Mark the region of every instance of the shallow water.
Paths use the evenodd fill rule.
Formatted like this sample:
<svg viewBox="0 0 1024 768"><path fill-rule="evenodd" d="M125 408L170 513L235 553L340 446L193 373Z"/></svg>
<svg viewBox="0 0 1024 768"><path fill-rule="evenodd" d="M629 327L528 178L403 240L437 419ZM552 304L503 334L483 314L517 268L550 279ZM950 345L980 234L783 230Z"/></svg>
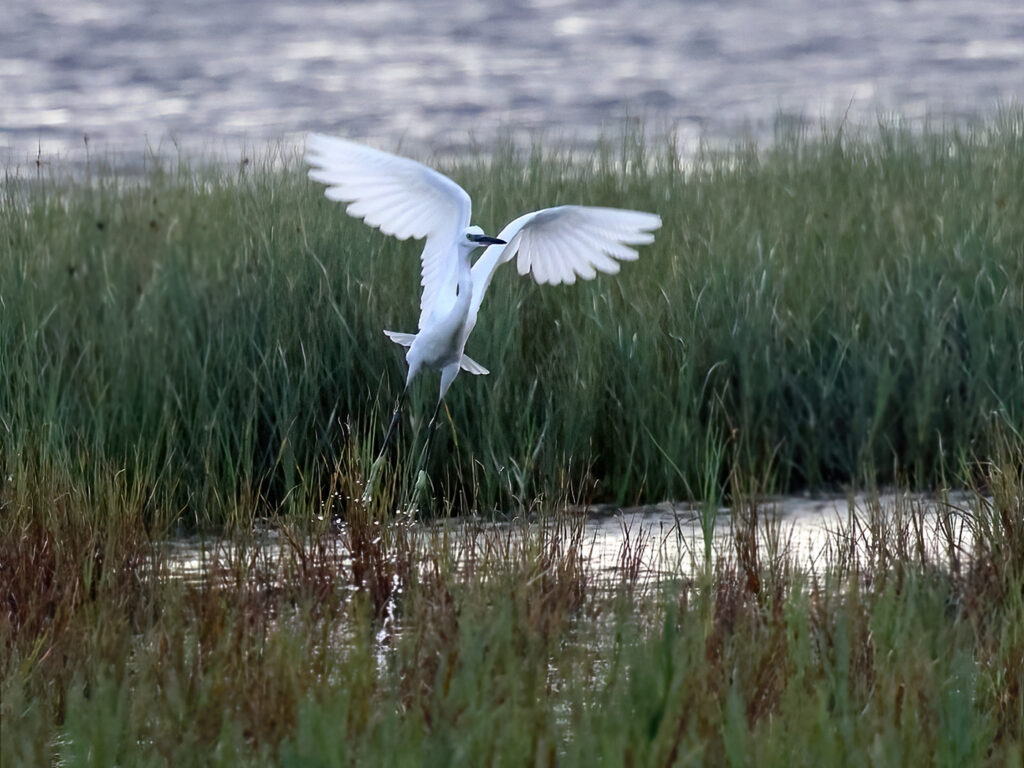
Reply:
<svg viewBox="0 0 1024 768"><path fill-rule="evenodd" d="M492 141L504 129L523 139L538 132L584 144L606 129L617 133L625 116L645 117L650 125L676 125L685 149L704 136L770 138L779 110L800 124L849 115L856 123L871 123L879 111L894 110L914 120L927 114L960 118L991 110L998 103L1024 98L1024 4L1018 0L769 0L658 0L640 5L624 0L472 3L458 0L387 0L383 2L273 1L7 0L0 25L0 162L31 165L37 153L82 159L87 135L91 151L141 155L147 146L238 153L243 142L297 141L305 130L333 131L393 148L400 142L419 151L444 151Z"/></svg>
<svg viewBox="0 0 1024 768"><path fill-rule="evenodd" d="M955 541L955 558L969 558L972 547L970 513L979 499L966 493L952 493L943 497L903 494L822 498L788 497L775 499L759 506L757 532L758 556L765 562L774 557L806 572L820 574L855 552L860 559L873 555L870 530L881 531L895 553L900 547L894 539L903 536L906 556L934 563L949 563L948 541ZM706 540L699 509L687 505L664 504L634 508L605 507L588 510L582 540L583 565L595 584L615 585L625 579L649 587L666 579L689 578L701 571L710 553L711 563L735 556L735 529L732 511L722 508L707 519L709 536ZM197 584L229 581L241 573L270 584L279 578L281 560L303 545L272 531L243 546L231 542L187 539L165 542L160 551L164 576ZM454 519L430 525L411 524L412 535L426 538L447 532L457 561L463 565L486 558L485 550L520 542L525 532L521 523L494 523L477 520ZM321 560L347 572L350 563L341 535L326 542L327 557ZM568 540L567 526L551 528L553 535Z"/></svg>

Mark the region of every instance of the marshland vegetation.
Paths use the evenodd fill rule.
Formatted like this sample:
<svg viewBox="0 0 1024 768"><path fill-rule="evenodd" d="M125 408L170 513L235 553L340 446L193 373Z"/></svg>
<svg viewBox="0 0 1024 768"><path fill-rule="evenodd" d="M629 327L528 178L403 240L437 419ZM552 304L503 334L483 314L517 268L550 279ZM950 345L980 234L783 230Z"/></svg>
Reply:
<svg viewBox="0 0 1024 768"><path fill-rule="evenodd" d="M665 222L654 244L614 279L551 289L498 273L467 352L494 375L460 378L449 394L431 465L434 535L413 535L407 507L418 430L432 409L436 382L419 382L383 490L364 505L361 483L405 374L399 353L379 330L415 328L417 245L395 242L342 215L289 153L257 157L231 168L190 158L154 159L141 177L110 167L8 174L0 194L0 676L3 764L138 764L595 764L1020 764L1024 742L1024 190L1024 116L1010 109L971 128L827 130L818 138L781 133L773 145L677 157L671 143L631 134L582 156L543 145L432 161L470 191L485 231L536 207L571 202L657 211ZM901 525L839 530L828 567L810 574L779 548L755 548L773 529L756 502L784 492L886 487L969 490L971 502L945 508L973 533L970 552L950 545L941 559L917 556L913 504ZM586 565L585 504L657 502L666 498L734 507L734 546L702 571L640 579L642 550L625 551L618 577L598 582ZM199 584L169 577L160 544L185 533L231 540ZM287 541L267 559L253 537L269 526ZM479 529L453 518L509 519L509 528Z"/></svg>

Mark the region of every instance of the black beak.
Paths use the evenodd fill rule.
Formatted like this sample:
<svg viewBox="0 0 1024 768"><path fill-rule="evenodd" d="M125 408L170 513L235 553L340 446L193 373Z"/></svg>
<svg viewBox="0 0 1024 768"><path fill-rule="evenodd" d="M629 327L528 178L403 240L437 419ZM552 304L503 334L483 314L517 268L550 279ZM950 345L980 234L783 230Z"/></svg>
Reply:
<svg viewBox="0 0 1024 768"><path fill-rule="evenodd" d="M506 244L506 241L497 238L484 235L475 236L470 239L481 245Z"/></svg>

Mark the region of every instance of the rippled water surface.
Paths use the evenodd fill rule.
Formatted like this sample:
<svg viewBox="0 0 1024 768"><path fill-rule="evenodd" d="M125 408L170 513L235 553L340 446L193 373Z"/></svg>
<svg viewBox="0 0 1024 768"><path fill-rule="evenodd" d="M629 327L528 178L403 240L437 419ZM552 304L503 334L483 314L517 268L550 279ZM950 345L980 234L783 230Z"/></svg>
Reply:
<svg viewBox="0 0 1024 768"><path fill-rule="evenodd" d="M605 129L618 131L624 116L644 117L651 126L675 126L690 147L700 136L770 135L776 115L783 111L812 123L848 114L857 122L871 122L879 111L894 110L914 120L924 115L963 118L1024 97L1024 2L1017 0L661 0L634 2L395 0L382 2L149 0L5 0L0 25L0 160L23 164L42 154L84 155L84 135L92 147L127 154L179 145L209 152L236 151L242 142L297 141L304 130L328 130L386 145L440 151L491 141L504 130L524 139L536 132L586 143Z"/></svg>
<svg viewBox="0 0 1024 768"><path fill-rule="evenodd" d="M907 494L816 499L800 497L781 498L760 505L756 541L760 559L781 558L805 572L820 573L835 567L842 557L870 555L874 542L871 531L885 538L893 551L905 550L908 556L935 563L948 563L950 544L956 558L969 558L973 545L971 512L981 500L963 492L939 497ZM647 585L657 585L662 579L695 576L710 556L712 562L733 557L736 537L733 514L726 508L702 521L700 511L689 506L668 504L624 509L609 507L588 512L580 543L585 568L596 584L614 585L626 577ZM228 541L171 540L159 550L166 575L195 583L208 583L233 576L239 559L261 572L264 582L273 583L280 577L280 565L299 544L273 530L243 547ZM490 523L477 520L455 519L434 525L414 524L412 530L429 550L430 535L444 530L456 560L465 565L523 534L521 523ZM343 533L331 542L338 569L347 570L350 562ZM562 523L551 529L553 537L565 540L561 552L567 549L572 527ZM894 539L910 536L901 544Z"/></svg>

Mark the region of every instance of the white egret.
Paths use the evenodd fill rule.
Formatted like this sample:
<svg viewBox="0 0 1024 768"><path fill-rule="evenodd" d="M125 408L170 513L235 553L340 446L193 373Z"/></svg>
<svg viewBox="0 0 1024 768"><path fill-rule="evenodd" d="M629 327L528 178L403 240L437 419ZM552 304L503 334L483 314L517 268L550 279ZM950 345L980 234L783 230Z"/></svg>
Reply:
<svg viewBox="0 0 1024 768"><path fill-rule="evenodd" d="M451 179L421 163L338 138L310 133L306 145L310 178L327 185L326 197L347 204L346 213L400 239L426 239L422 255L422 292L417 333L384 332L391 340L407 348L408 374L366 490L371 488L412 380L426 367L440 371L440 393L428 430L428 445L440 404L461 369L480 376L489 372L465 354L466 341L475 326L482 300L497 267L516 257L519 275L531 274L539 284L573 284L577 278L592 280L598 272L616 274L621 262L639 258L635 246L653 243L653 232L662 225L658 214L611 208L565 205L523 214L504 227L496 238L487 236L480 227L470 225L471 203L469 195ZM481 246L488 246L476 263L471 265L471 253Z"/></svg>

